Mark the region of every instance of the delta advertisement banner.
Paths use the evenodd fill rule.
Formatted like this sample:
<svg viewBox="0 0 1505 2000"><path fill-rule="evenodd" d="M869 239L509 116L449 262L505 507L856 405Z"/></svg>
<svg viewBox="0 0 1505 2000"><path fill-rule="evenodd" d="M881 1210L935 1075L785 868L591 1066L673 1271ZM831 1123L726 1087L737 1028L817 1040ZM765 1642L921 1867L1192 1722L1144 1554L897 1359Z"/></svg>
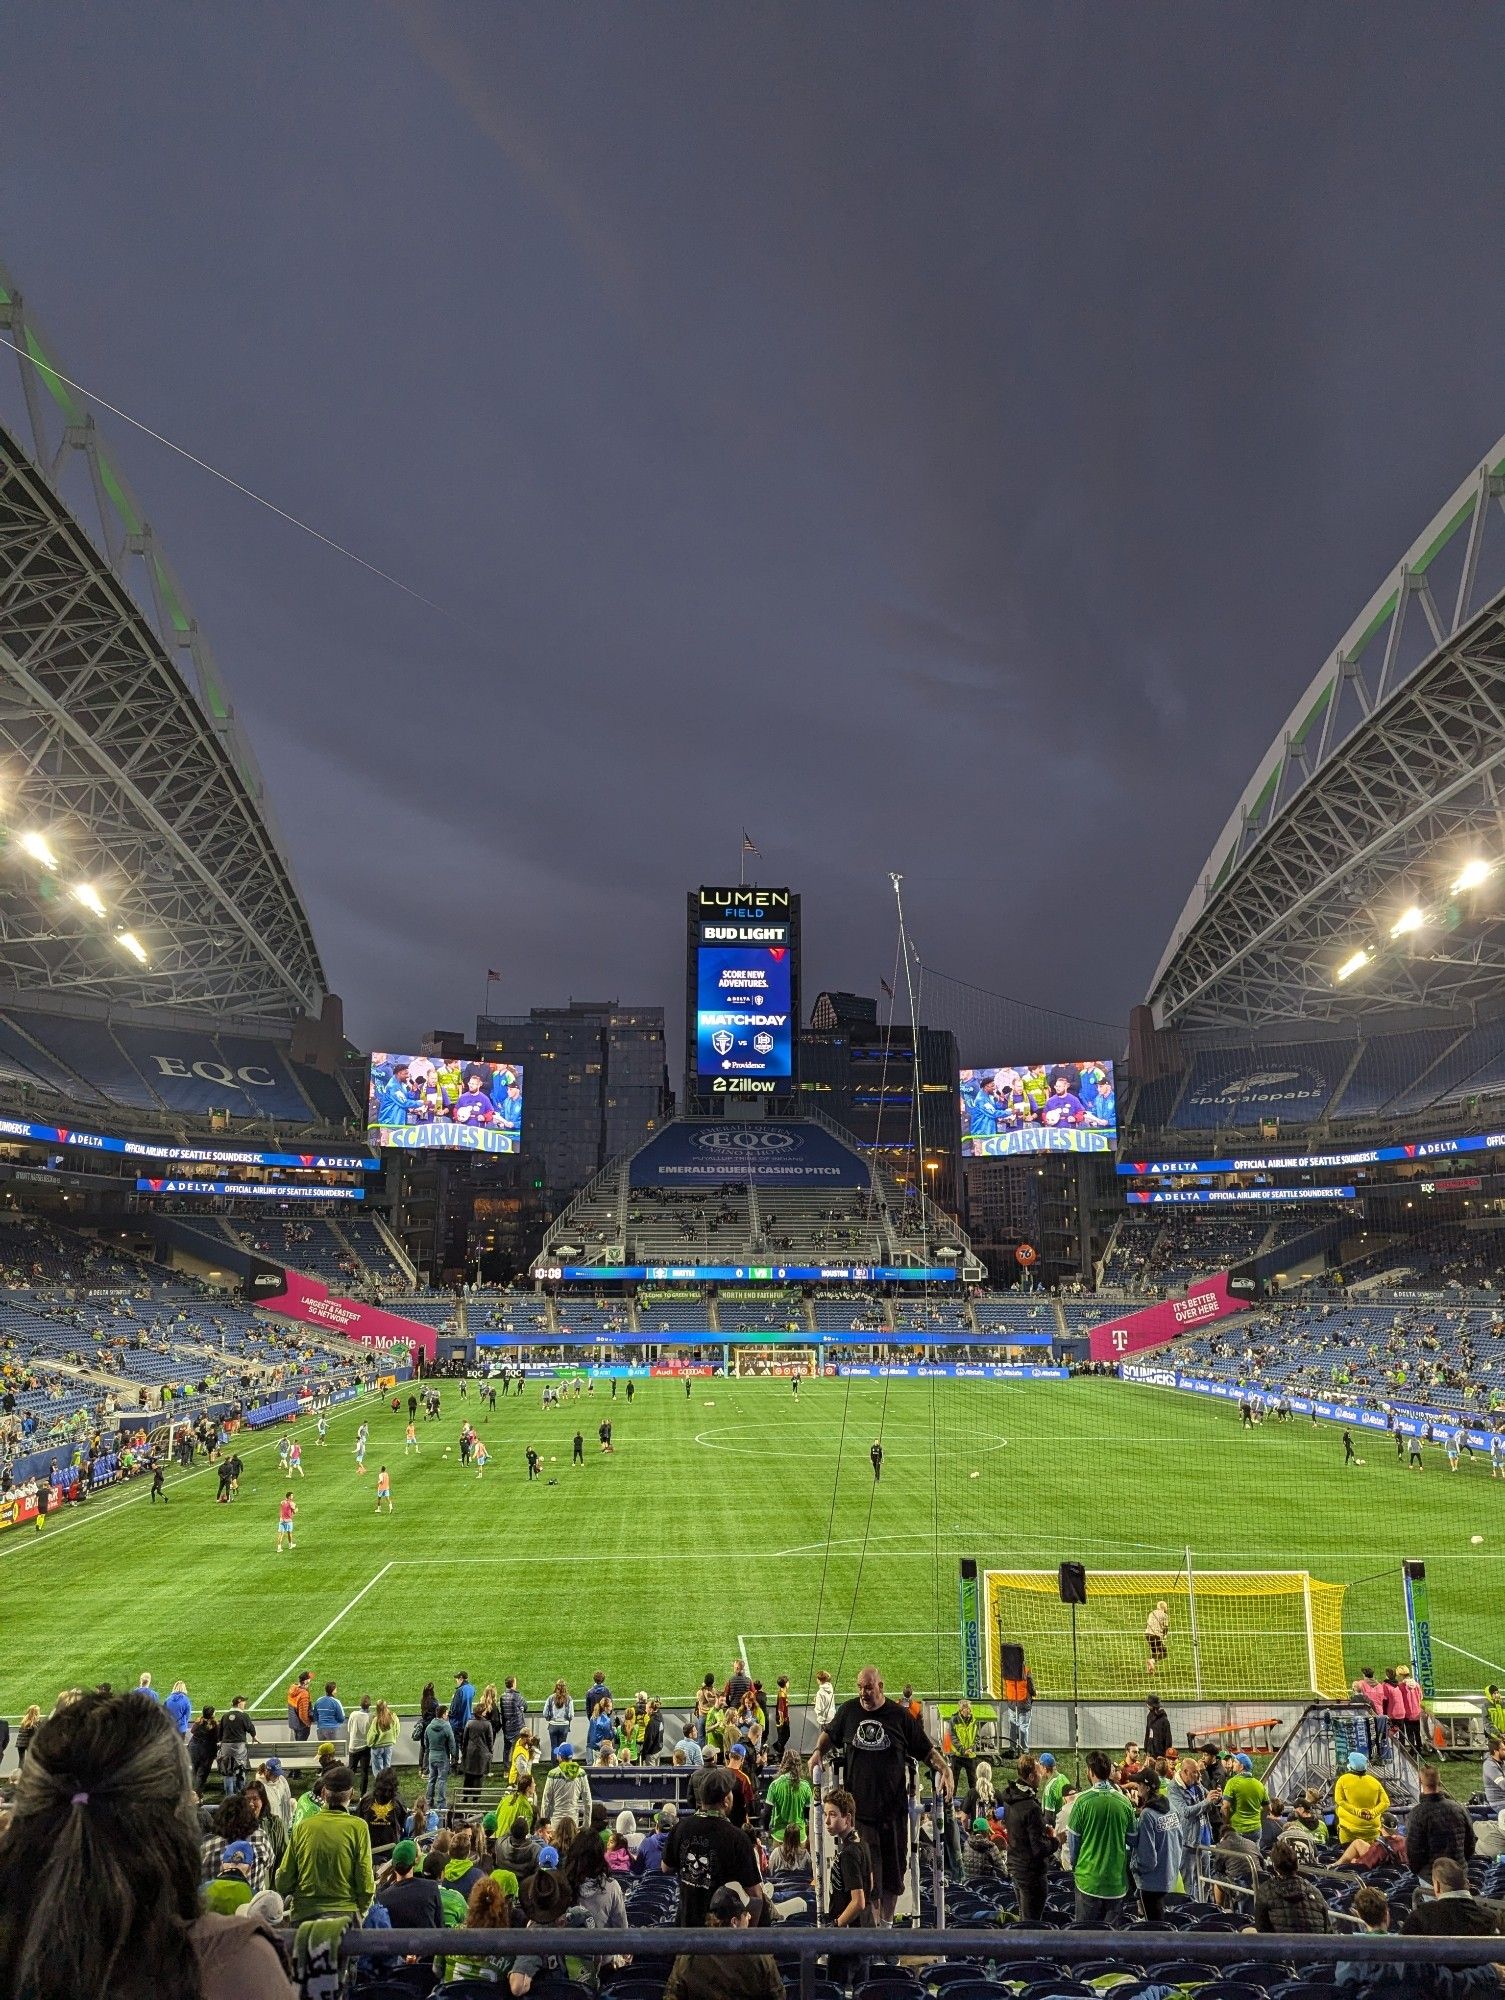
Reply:
<svg viewBox="0 0 1505 2000"><path fill-rule="evenodd" d="M1066 1380L1069 1372L1065 1367L1021 1364L828 1364L823 1372L828 1376L856 1379L970 1379L996 1381L1005 1380Z"/></svg>
<svg viewBox="0 0 1505 2000"><path fill-rule="evenodd" d="M1209 1379L1167 1367L1125 1363L1116 1372L1125 1381L1211 1397L1238 1405L1248 1399L1257 1409L1270 1410L1280 1403L1287 1404L1293 1415L1312 1417L1386 1435L1398 1429L1404 1437L1423 1436L1430 1430L1438 1443L1457 1429L1461 1444L1481 1454L1489 1455L1495 1433L1472 1426L1459 1427L1456 1413L1414 1407L1389 1411L1354 1402L1271 1392L1246 1384Z"/></svg>
<svg viewBox="0 0 1505 2000"><path fill-rule="evenodd" d="M1125 1196L1126 1206L1200 1205L1219 1204L1324 1202L1353 1200L1358 1192L1352 1184L1310 1187L1236 1187L1231 1189L1151 1191L1130 1190Z"/></svg>
<svg viewBox="0 0 1505 2000"><path fill-rule="evenodd" d="M297 1184L138 1177L134 1186L137 1193L167 1196L260 1197L281 1200L326 1200L363 1202L365 1198L365 1189L342 1186L312 1186Z"/></svg>
<svg viewBox="0 0 1505 2000"><path fill-rule="evenodd" d="M63 1145L106 1154L193 1164L375 1172L380 1168L380 1160L365 1154L302 1154L196 1147L120 1138L79 1129L6 1118L0 1119L0 1138L52 1146Z"/></svg>
<svg viewBox="0 0 1505 2000"><path fill-rule="evenodd" d="M1120 1160L1116 1168L1117 1175L1137 1177L1287 1170L1329 1170L1374 1164L1418 1161L1480 1151L1505 1150L1505 1133L1487 1133L1344 1151L1308 1154L1275 1154L1207 1159L1155 1160Z"/></svg>
<svg viewBox="0 0 1505 2000"><path fill-rule="evenodd" d="M434 1359L437 1329L369 1304L330 1293L326 1284L297 1272L262 1264L255 1270L249 1283L255 1305L276 1315L371 1346L380 1347L400 1343Z"/></svg>
<svg viewBox="0 0 1505 2000"><path fill-rule="evenodd" d="M1229 1284L1230 1274L1224 1271L1194 1285L1184 1297L1161 1302L1108 1321L1089 1330L1089 1358L1094 1361L1120 1361L1130 1354L1163 1345L1183 1331L1215 1322L1231 1314L1248 1310L1249 1301L1234 1296Z"/></svg>

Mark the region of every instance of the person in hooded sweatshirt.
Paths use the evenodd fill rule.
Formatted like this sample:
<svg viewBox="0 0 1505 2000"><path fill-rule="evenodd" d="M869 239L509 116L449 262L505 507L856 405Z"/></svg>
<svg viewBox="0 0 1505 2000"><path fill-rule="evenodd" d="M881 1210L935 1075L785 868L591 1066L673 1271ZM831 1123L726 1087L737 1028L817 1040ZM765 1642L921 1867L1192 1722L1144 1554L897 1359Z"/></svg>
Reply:
<svg viewBox="0 0 1505 2000"><path fill-rule="evenodd" d="M1157 1784L1141 1783L1141 1808L1131 1847L1132 1864L1146 1921L1158 1925L1163 1919L1165 1896L1173 1890L1181 1867L1182 1841L1180 1826L1170 1815L1169 1801Z"/></svg>
<svg viewBox="0 0 1505 2000"><path fill-rule="evenodd" d="M1027 1755L1019 1760L1015 1777L1006 1784L1002 1803L1008 1858L1008 1875L1015 1885L1020 1923L1030 1924L1043 1920L1048 1874L1057 1852L1057 1840L1045 1817L1038 1795L1043 1773L1034 1757Z"/></svg>
<svg viewBox="0 0 1505 2000"><path fill-rule="evenodd" d="M573 1744L565 1743L561 1747L545 1786L540 1817L551 1825L557 1825L561 1818L568 1816L579 1826L590 1824L593 1801L588 1777L575 1756Z"/></svg>

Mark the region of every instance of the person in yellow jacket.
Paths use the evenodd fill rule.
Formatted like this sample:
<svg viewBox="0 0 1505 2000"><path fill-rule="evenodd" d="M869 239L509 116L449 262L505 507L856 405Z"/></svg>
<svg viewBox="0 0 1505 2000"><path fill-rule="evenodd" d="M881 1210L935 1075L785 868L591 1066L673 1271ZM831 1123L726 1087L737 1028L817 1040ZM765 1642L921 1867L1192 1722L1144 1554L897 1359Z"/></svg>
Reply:
<svg viewBox="0 0 1505 2000"><path fill-rule="evenodd" d="M1334 1791L1334 1803L1339 1843L1342 1848L1355 1839L1373 1841L1379 1837L1382 1816L1390 1807L1390 1800L1381 1782L1369 1773L1367 1756L1355 1750L1348 1756L1346 1772L1337 1780Z"/></svg>

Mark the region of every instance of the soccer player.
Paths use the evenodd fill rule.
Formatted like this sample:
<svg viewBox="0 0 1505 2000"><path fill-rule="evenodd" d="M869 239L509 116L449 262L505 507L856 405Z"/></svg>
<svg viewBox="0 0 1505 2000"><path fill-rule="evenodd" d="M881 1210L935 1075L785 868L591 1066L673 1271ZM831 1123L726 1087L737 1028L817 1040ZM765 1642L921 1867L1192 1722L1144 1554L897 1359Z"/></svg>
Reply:
<svg viewBox="0 0 1505 2000"><path fill-rule="evenodd" d="M477 1475L478 1479L483 1477L485 1468L489 1460L489 1454L483 1440L476 1436L474 1444L474 1458L477 1468Z"/></svg>
<svg viewBox="0 0 1505 2000"><path fill-rule="evenodd" d="M390 1473L384 1464L378 1468L375 1511L379 1513L384 1500L389 1514L393 1511Z"/></svg>
<svg viewBox="0 0 1505 2000"><path fill-rule="evenodd" d="M1405 1439L1399 1419L1395 1419L1393 1427L1393 1436L1397 1460L1399 1462L1403 1462L1405 1457Z"/></svg>
<svg viewBox="0 0 1505 2000"><path fill-rule="evenodd" d="M321 1411L319 1415L316 1427L316 1444L321 1447L326 1445L328 1429L328 1423L326 1415Z"/></svg>
<svg viewBox="0 0 1505 2000"><path fill-rule="evenodd" d="M1357 1461L1350 1430L1345 1427L1342 1433L1342 1439L1344 1450L1344 1465Z"/></svg>
<svg viewBox="0 0 1505 2000"><path fill-rule="evenodd" d="M150 1493L150 1499L153 1504L160 1499L165 1503L167 1497L165 1493L165 1475L164 1468L159 1464L154 1468Z"/></svg>
<svg viewBox="0 0 1505 2000"><path fill-rule="evenodd" d="M540 1468L540 1459L536 1449L530 1446L526 1449L527 1475L529 1482L539 1476Z"/></svg>
<svg viewBox="0 0 1505 2000"><path fill-rule="evenodd" d="M611 1442L611 1424L607 1421L603 1421L599 1427L598 1434L600 1445L600 1449L603 1454L610 1453L612 1449Z"/></svg>
<svg viewBox="0 0 1505 2000"><path fill-rule="evenodd" d="M578 1429L573 1438L572 1463L584 1465L583 1434Z"/></svg>
<svg viewBox="0 0 1505 2000"><path fill-rule="evenodd" d="M354 1449L354 1453L358 1475L364 1476L366 1471L365 1460L367 1445L367 1425L363 1422L359 1428Z"/></svg>
<svg viewBox="0 0 1505 2000"><path fill-rule="evenodd" d="M231 1465L229 1460L223 1460L217 1468L217 1479L216 1504L228 1504L230 1497Z"/></svg>
<svg viewBox="0 0 1505 2000"><path fill-rule="evenodd" d="M1497 1431L1491 1434L1490 1449L1491 1478L1505 1477L1505 1434Z"/></svg>
<svg viewBox="0 0 1505 2000"><path fill-rule="evenodd" d="M881 1479L881 1470L883 1459L883 1448L880 1440L875 1439L870 1449L869 1455L872 1467L875 1484Z"/></svg>
<svg viewBox="0 0 1505 2000"><path fill-rule="evenodd" d="M302 1448L301 1443L296 1437L290 1441L289 1462L289 1471L305 1477L302 1462Z"/></svg>
<svg viewBox="0 0 1505 2000"><path fill-rule="evenodd" d="M686 1375L685 1384L685 1391L687 1400L691 1399L692 1391L692 1384L690 1378Z"/></svg>
<svg viewBox="0 0 1505 2000"><path fill-rule="evenodd" d="M1461 1432L1457 1427L1446 1432L1445 1449L1451 1472L1457 1473L1460 1468L1461 1442Z"/></svg>
<svg viewBox="0 0 1505 2000"><path fill-rule="evenodd" d="M280 1470L286 1475L289 1468L291 1440L289 1435L284 1434L279 1442L277 1454Z"/></svg>
<svg viewBox="0 0 1505 2000"><path fill-rule="evenodd" d="M1423 1462L1422 1437L1419 1431L1410 1436L1408 1451L1408 1466L1417 1470L1423 1470Z"/></svg>
<svg viewBox="0 0 1505 2000"><path fill-rule="evenodd" d="M1148 1654L1147 1671L1153 1675L1167 1657L1167 1641L1170 1622L1166 1600L1160 1600L1146 1619L1145 1634Z"/></svg>
<svg viewBox="0 0 1505 2000"><path fill-rule="evenodd" d="M405 1457L411 1451L415 1452L420 1449L417 1438L415 1422L410 1418L407 1424L405 1432L404 1453Z"/></svg>
<svg viewBox="0 0 1505 2000"><path fill-rule="evenodd" d="M793 1398L796 1402L799 1400L800 1392L800 1377L797 1372L791 1376L791 1386Z"/></svg>
<svg viewBox="0 0 1505 2000"><path fill-rule="evenodd" d="M228 1488L228 1497L232 1502L238 1495L239 1483L241 1474L244 1468L238 1453L233 1453L228 1462L229 1479Z"/></svg>
<svg viewBox="0 0 1505 2000"><path fill-rule="evenodd" d="M277 1553L294 1548L294 1525L297 1507L290 1488L280 1503L277 1538Z"/></svg>
<svg viewBox="0 0 1505 2000"><path fill-rule="evenodd" d="M625 1393L627 1402L630 1405L634 1398L635 1390L634 1383L630 1379L627 1381Z"/></svg>

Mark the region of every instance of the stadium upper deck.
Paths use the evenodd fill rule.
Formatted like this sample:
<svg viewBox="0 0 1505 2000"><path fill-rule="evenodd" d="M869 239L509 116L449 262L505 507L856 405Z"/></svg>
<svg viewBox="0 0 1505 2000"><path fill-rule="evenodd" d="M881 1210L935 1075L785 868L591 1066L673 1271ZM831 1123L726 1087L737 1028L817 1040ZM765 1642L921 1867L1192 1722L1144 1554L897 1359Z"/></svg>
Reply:
<svg viewBox="0 0 1505 2000"><path fill-rule="evenodd" d="M1391 1015L1390 1026L1469 1025L1505 992L1505 927L1501 923L1497 781L1505 755L1505 449L1502 438L1434 517L1343 636L1255 770L1181 913L1153 981L1149 1000L1160 1029L1252 1031L1278 1022L1339 1023Z"/></svg>

